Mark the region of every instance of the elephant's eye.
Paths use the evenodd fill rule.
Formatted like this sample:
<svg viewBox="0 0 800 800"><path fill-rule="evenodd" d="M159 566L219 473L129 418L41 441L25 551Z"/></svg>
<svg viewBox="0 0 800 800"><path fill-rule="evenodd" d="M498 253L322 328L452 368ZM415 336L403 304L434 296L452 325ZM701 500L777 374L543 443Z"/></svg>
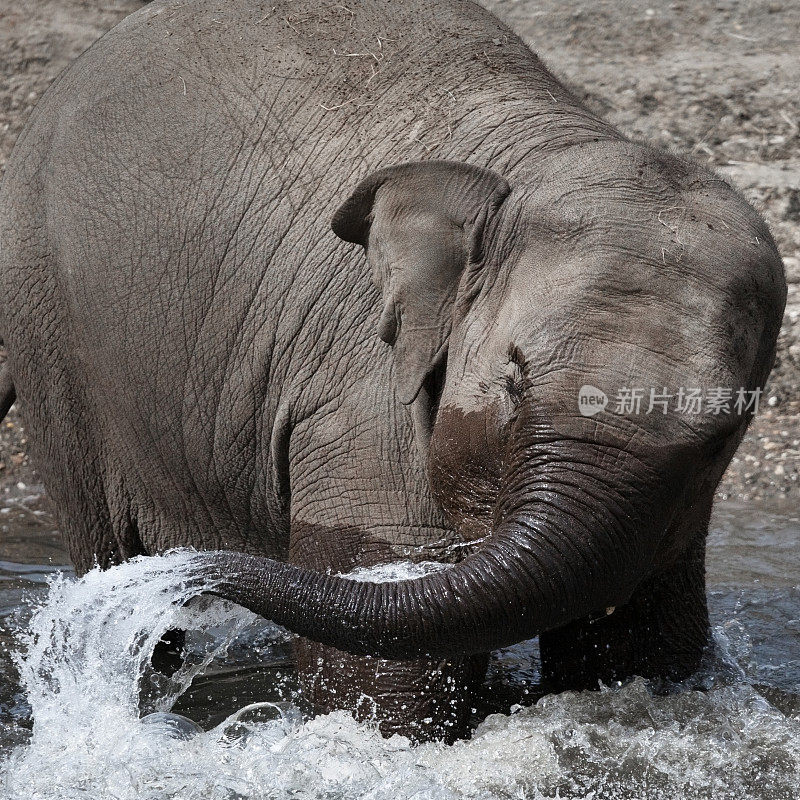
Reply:
<svg viewBox="0 0 800 800"><path fill-rule="evenodd" d="M525 364L524 356L519 348L514 345L510 345L508 353L508 361L504 378L506 391L513 405L519 404L524 396L526 387Z"/></svg>
<svg viewBox="0 0 800 800"><path fill-rule="evenodd" d="M520 374L519 376L507 375L505 379L505 385L507 393L511 400L515 405L521 402L524 396L525 386L525 378Z"/></svg>
<svg viewBox="0 0 800 800"><path fill-rule="evenodd" d="M505 388L509 398L514 406L518 405L522 400L525 395L526 378L525 375L525 357L520 349L514 343L508 346L508 361L504 378Z"/></svg>
<svg viewBox="0 0 800 800"><path fill-rule="evenodd" d="M525 358L519 347L511 343L508 350L508 361L512 364L516 365L523 372L526 364Z"/></svg>

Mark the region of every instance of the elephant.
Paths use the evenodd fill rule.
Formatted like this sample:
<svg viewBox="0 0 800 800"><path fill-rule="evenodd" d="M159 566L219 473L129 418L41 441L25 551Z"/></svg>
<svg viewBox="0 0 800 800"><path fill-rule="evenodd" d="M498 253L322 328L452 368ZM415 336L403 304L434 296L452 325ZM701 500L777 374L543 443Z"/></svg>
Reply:
<svg viewBox="0 0 800 800"><path fill-rule="evenodd" d="M0 383L4 408L16 397L30 430L29 443L78 573L178 547L196 548L196 568L209 590L296 632L299 679L310 702L322 712L340 707L379 721L383 733L452 740L467 731L491 651L539 636L544 684L551 690L592 687L636 675L678 682L696 670L710 639L704 580L705 539L716 486L754 414L754 406L619 409L612 401L585 414L578 397L587 388L608 400L640 386L646 399L696 388L755 398L770 372L787 292L782 262L764 221L732 187L707 167L628 137L589 109L498 18L468 0L358 0L345 5L291 0L155 0L122 22L73 63L41 99L10 160L0 194L0 330L9 354ZM444 567L401 580L352 580L349 571L396 561L440 562Z"/></svg>

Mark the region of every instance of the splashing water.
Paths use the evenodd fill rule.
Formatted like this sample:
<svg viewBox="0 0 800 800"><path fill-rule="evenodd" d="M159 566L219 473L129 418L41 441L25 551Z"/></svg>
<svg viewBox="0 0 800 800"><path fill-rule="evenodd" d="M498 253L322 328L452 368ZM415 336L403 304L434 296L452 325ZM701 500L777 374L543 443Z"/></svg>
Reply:
<svg viewBox="0 0 800 800"><path fill-rule="evenodd" d="M620 689L546 696L532 707L486 718L470 740L448 746L436 742L414 747L403 737L381 738L374 725L357 723L343 711L305 721L291 704L270 704L274 719L254 717L252 708L241 710L210 730L194 734L191 724L180 732L163 713L214 658L219 659L255 620L250 613L220 601L189 601L200 591L193 552L174 552L161 557L140 558L105 572L93 571L79 580L51 579L48 598L28 623L17 662L35 721L30 741L14 749L0 768L0 794L3 798L165 800L301 797L382 800L454 800L458 798L715 798L793 798L800 784L800 704L781 712L748 683L730 655L726 674L709 677L707 692L687 690L656 697L639 678ZM141 681L156 642L171 627L193 631L193 659L171 679L158 685L152 707L163 715L140 720L139 699ZM732 628L717 631L721 651L731 653L743 647ZM274 639L286 635L273 626L266 631Z"/></svg>
<svg viewBox="0 0 800 800"><path fill-rule="evenodd" d="M428 561L415 562L407 561L398 561L378 565L371 567L358 567L347 573L341 573L340 576L358 582L366 582L381 583L418 578L430 574L448 569L452 564L440 562Z"/></svg>

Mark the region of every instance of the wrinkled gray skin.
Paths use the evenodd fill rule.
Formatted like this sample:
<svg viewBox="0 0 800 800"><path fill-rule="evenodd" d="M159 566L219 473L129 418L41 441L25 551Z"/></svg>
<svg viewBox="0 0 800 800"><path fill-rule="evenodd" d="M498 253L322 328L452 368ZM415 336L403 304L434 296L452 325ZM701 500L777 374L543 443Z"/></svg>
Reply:
<svg viewBox="0 0 800 800"><path fill-rule="evenodd" d="M1 332L8 347L13 382L30 427L31 449L54 499L77 571L181 545L222 552L199 557L218 592L308 637L299 648L300 673L317 706L376 710L385 730L451 738L463 728L490 650L541 633L543 669L552 686L582 686L635 673L679 679L695 668L709 636L703 578L704 542L714 489L746 427L750 415L577 413L577 389L589 383L613 395L622 387L759 387L768 376L785 298L781 261L763 221L728 185L699 166L628 139L584 108L510 31L480 7L458 0L325 4L271 0L155 2L116 27L68 70L40 103L8 167L0 201ZM459 561L453 568L412 581L356 584L334 574L393 559Z"/></svg>

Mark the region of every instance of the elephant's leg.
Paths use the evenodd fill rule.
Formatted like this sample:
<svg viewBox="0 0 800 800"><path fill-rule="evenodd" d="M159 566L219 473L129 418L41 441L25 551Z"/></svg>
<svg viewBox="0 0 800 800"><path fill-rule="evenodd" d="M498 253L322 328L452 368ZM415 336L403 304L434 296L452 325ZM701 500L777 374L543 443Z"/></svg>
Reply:
<svg viewBox="0 0 800 800"><path fill-rule="evenodd" d="M599 681L607 683L637 675L678 681L687 677L699 667L710 633L705 590L705 535L697 535L692 544L674 567L655 576L640 586L626 605L599 619L587 622L578 622L540 635L543 680L550 690L597 688Z"/></svg>
<svg viewBox="0 0 800 800"><path fill-rule="evenodd" d="M317 714L340 709L352 712L359 721L375 720L384 735L402 734L416 741L439 739L451 742L466 735L478 692L486 673L488 657L395 661L353 655L300 638L295 648L300 688L304 699ZM320 527L295 524L292 531L291 561L325 572L347 573L355 567L389 562L402 558L389 544L378 540L377 535L351 529L330 530ZM419 530L420 541L436 538L434 532ZM383 529L381 535L398 536Z"/></svg>
<svg viewBox="0 0 800 800"><path fill-rule="evenodd" d="M76 573L81 576L98 565L103 570L119 564L129 559L146 553L141 541L136 524L129 517L126 505L123 509L104 484L102 475L95 469L96 456L88 456L85 460L76 458L75 463L55 473L49 463L42 470L47 491L55 505L58 524Z"/></svg>
<svg viewBox="0 0 800 800"><path fill-rule="evenodd" d="M301 687L304 696L316 710L323 712L341 708L351 711L359 721L377 720L382 733L387 736L398 733L417 741L439 739L450 743L466 734L478 689L485 675L488 660L486 656L444 661L420 660L399 662L367 657L358 657L303 639L298 641L296 651Z"/></svg>
<svg viewBox="0 0 800 800"><path fill-rule="evenodd" d="M68 489L73 502L81 502L79 513L72 512L62 517L62 529L76 571L80 576L98 564L103 569L115 566L133 557L147 553L139 535L138 526L130 511L130 505L118 486L111 485L101 489L103 485L99 475L90 475L89 480L72 472ZM185 642L185 631L172 629L167 631L155 647L151 659L152 666L155 671L168 675L174 674L183 664L183 653ZM59 483L59 488L63 490L63 483Z"/></svg>

